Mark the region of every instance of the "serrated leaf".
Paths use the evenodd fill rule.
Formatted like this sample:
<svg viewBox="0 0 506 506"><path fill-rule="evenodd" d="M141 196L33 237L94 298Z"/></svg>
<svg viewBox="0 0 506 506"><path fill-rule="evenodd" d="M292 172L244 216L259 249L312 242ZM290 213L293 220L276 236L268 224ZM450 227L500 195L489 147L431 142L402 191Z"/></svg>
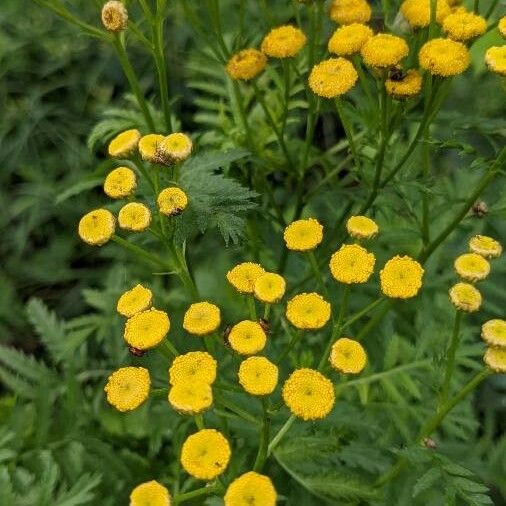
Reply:
<svg viewBox="0 0 506 506"><path fill-rule="evenodd" d="M421 494L428 489L442 476L440 469L435 467L430 469L416 481L415 485L413 489L413 498Z"/></svg>

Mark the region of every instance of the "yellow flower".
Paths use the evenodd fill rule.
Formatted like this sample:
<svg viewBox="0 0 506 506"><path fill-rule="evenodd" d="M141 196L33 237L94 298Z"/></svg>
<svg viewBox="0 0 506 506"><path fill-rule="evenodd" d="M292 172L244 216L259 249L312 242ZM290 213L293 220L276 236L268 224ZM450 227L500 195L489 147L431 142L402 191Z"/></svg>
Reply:
<svg viewBox="0 0 506 506"><path fill-rule="evenodd" d="M124 5L121 1L111 0L104 4L101 14L101 17L103 25L109 32L119 32L125 30L128 24L128 12Z"/></svg>
<svg viewBox="0 0 506 506"><path fill-rule="evenodd" d="M370 239L374 237L378 234L379 228L377 224L371 219L365 216L358 216L352 216L347 220L346 227L348 232L353 238L362 239Z"/></svg>
<svg viewBox="0 0 506 506"><path fill-rule="evenodd" d="M175 187L169 187L162 190L157 197L157 203L161 213L168 216L175 216L180 214L188 206L188 198L185 192L179 188Z"/></svg>
<svg viewBox="0 0 506 506"><path fill-rule="evenodd" d="M223 473L227 466L230 459L231 453L230 446L226 438L219 431L212 429L203 429L196 433L189 436L183 444L181 452L181 463L184 469L192 476L198 479L210 481Z"/></svg>
<svg viewBox="0 0 506 506"><path fill-rule="evenodd" d="M485 33L487 26L486 18L471 12L463 11L457 11L447 16L444 20L443 25L443 29L451 39L459 41L467 41Z"/></svg>
<svg viewBox="0 0 506 506"><path fill-rule="evenodd" d="M158 160L157 155L158 145L164 138L164 136L160 134L149 134L144 136L139 140L138 149L140 154L143 160L150 162L157 162Z"/></svg>
<svg viewBox="0 0 506 506"><path fill-rule="evenodd" d="M485 258L496 258L500 256L502 252L502 247L500 243L494 239L490 237L481 235L476 235L469 240L469 246L471 251L484 257Z"/></svg>
<svg viewBox="0 0 506 506"><path fill-rule="evenodd" d="M233 349L240 354L245 355L253 355L261 351L265 346L267 338L266 334L262 327L258 322L249 320L244 320L233 326L228 336L228 342Z"/></svg>
<svg viewBox="0 0 506 506"><path fill-rule="evenodd" d="M217 330L221 322L221 316L219 307L211 303L205 301L192 304L184 314L183 328L188 332L192 334L202 336L212 333Z"/></svg>
<svg viewBox="0 0 506 506"><path fill-rule="evenodd" d="M178 413L188 415L194 415L202 413L211 407L213 400L212 390L209 383L202 381L193 380L190 382L179 382L173 385L170 390L168 396L168 400L171 405Z"/></svg>
<svg viewBox="0 0 506 506"><path fill-rule="evenodd" d="M169 383L173 385L180 383L184 384L189 383L193 383L194 381L206 383L210 385L215 382L217 371L217 362L209 353L201 351L193 351L176 357L173 362L169 370Z"/></svg>
<svg viewBox="0 0 506 506"><path fill-rule="evenodd" d="M489 70L495 73L502 75L506 75L506 46L493 46L488 49L485 54L485 60Z"/></svg>
<svg viewBox="0 0 506 506"><path fill-rule="evenodd" d="M484 357L484 361L490 369L498 373L506 373L506 349L498 347L488 347L485 353Z"/></svg>
<svg viewBox="0 0 506 506"><path fill-rule="evenodd" d="M469 253L458 256L454 263L455 270L461 278L467 281L474 282L485 279L488 275L490 271L490 264L485 258L475 253Z"/></svg>
<svg viewBox="0 0 506 506"><path fill-rule="evenodd" d="M361 49L361 53L364 63L371 66L381 68L397 65L402 59L408 55L409 51L408 45L404 39L390 34L380 33L369 38L364 44Z"/></svg>
<svg viewBox="0 0 506 506"><path fill-rule="evenodd" d="M345 337L339 339L333 344L330 355L329 360L333 368L340 372L347 374L358 374L366 367L367 357L365 350L359 342Z"/></svg>
<svg viewBox="0 0 506 506"><path fill-rule="evenodd" d="M422 85L422 77L418 70L412 69L406 72L400 79L395 79L392 77L386 80L385 85L387 93L397 99L407 99L420 93Z"/></svg>
<svg viewBox="0 0 506 506"><path fill-rule="evenodd" d="M121 412L131 411L139 407L148 398L150 389L150 378L149 371L142 367L123 367L112 373L109 377L104 389L109 403Z"/></svg>
<svg viewBox="0 0 506 506"><path fill-rule="evenodd" d="M370 20L372 12L370 7L366 0L334 0L331 5L329 15L332 20L340 24L346 25L354 23L366 23Z"/></svg>
<svg viewBox="0 0 506 506"><path fill-rule="evenodd" d="M141 136L139 131L136 129L130 129L122 132L112 139L113 140L109 143L108 150L109 155L114 158L125 158L134 152L138 145Z"/></svg>
<svg viewBox="0 0 506 506"><path fill-rule="evenodd" d="M506 347L506 321L501 319L492 319L483 324L481 334L482 339L491 345L503 347Z"/></svg>
<svg viewBox="0 0 506 506"><path fill-rule="evenodd" d="M410 25L416 28L427 27L430 23L430 18L431 0L406 0L401 4L400 11ZM446 17L451 13L451 9L446 0L437 0L436 15L436 20L438 23L442 23Z"/></svg>
<svg viewBox="0 0 506 506"><path fill-rule="evenodd" d="M224 498L224 502L225 506L275 506L277 494L271 480L268 476L262 475L253 471L250 471L243 474L234 480L227 488Z"/></svg>
<svg viewBox="0 0 506 506"><path fill-rule="evenodd" d="M323 227L316 219L311 218L307 219L303 219L292 222L285 228L284 235L285 244L288 249L296 251L310 251L317 247L321 242L323 238Z"/></svg>
<svg viewBox="0 0 506 506"><path fill-rule="evenodd" d="M302 48L306 42L306 35L299 29L290 25L286 25L272 29L264 38L261 45L262 52L268 56L276 58L285 58L295 56Z"/></svg>
<svg viewBox="0 0 506 506"><path fill-rule="evenodd" d="M157 142L157 148L155 158L160 161L167 164L174 164L186 160L191 154L193 145L190 137L183 133L177 132L179 133L173 133L163 138Z"/></svg>
<svg viewBox="0 0 506 506"><path fill-rule="evenodd" d="M137 313L126 321L124 333L124 338L128 345L139 350L146 350L157 346L166 336L170 329L170 321L168 315L163 311L152 308L152 309Z"/></svg>
<svg viewBox="0 0 506 506"><path fill-rule="evenodd" d="M265 69L267 62L267 58L262 52L252 48L247 48L233 55L228 62L226 66L227 72L232 79L239 80L251 80L259 74Z"/></svg>
<svg viewBox="0 0 506 506"><path fill-rule="evenodd" d="M380 273L381 291L388 297L406 299L416 296L422 285L422 281L424 270L420 264L408 256L396 256L387 261Z"/></svg>
<svg viewBox="0 0 506 506"><path fill-rule="evenodd" d="M118 313L128 318L139 312L149 309L152 303L153 295L150 289L146 288L138 283L135 287L123 293L117 303L117 309Z"/></svg>
<svg viewBox="0 0 506 506"><path fill-rule="evenodd" d="M265 270L258 264L250 262L246 262L237 265L227 273L226 277L230 284L238 291L245 294L252 294L254 291L254 285L256 281L261 275L265 274Z"/></svg>
<svg viewBox="0 0 506 506"><path fill-rule="evenodd" d="M134 172L129 167L118 167L110 172L105 179L103 187L105 194L114 199L124 198L132 194L136 188L136 177Z"/></svg>
<svg viewBox="0 0 506 506"><path fill-rule="evenodd" d="M238 375L239 382L246 392L259 396L271 394L275 390L278 380L278 367L274 364L264 357L251 357L241 362Z"/></svg>
<svg viewBox="0 0 506 506"><path fill-rule="evenodd" d="M285 403L291 412L296 416L306 421L321 419L327 416L333 408L335 400L334 388L332 382L318 371L307 368L303 368L294 371L285 382L282 391L282 396Z"/></svg>
<svg viewBox="0 0 506 506"><path fill-rule="evenodd" d="M105 209L97 209L88 213L81 218L78 228L78 232L81 239L88 244L100 246L108 242L114 233L115 231L115 219L112 213Z"/></svg>
<svg viewBox="0 0 506 506"><path fill-rule="evenodd" d="M312 68L309 78L309 86L316 95L326 98L334 98L344 94L350 90L356 83L358 76L357 72L351 62L343 58L332 58L321 62Z"/></svg>
<svg viewBox="0 0 506 506"><path fill-rule="evenodd" d="M506 38L506 16L502 16L504 17L501 17L498 23L498 28L499 32L503 38Z"/></svg>
<svg viewBox="0 0 506 506"><path fill-rule="evenodd" d="M141 203L131 202L121 208L118 215L118 223L120 228L135 232L145 231L149 226L151 222L151 213L148 207Z"/></svg>
<svg viewBox="0 0 506 506"><path fill-rule="evenodd" d="M453 305L458 309L465 312L474 312L478 311L481 305L482 299L480 292L471 284L461 282L456 284L450 288L449 293L450 299Z"/></svg>
<svg viewBox="0 0 506 506"><path fill-rule="evenodd" d="M300 329L315 330L321 328L327 323L330 318L331 312L331 305L320 295L316 293L303 293L295 296L287 303L286 316L292 325Z"/></svg>
<svg viewBox="0 0 506 506"><path fill-rule="evenodd" d="M421 67L433 75L445 77L461 74L467 69L470 63L469 52L464 44L449 39L437 38L429 41L423 45L419 53L419 62Z"/></svg>
<svg viewBox="0 0 506 506"><path fill-rule="evenodd" d="M129 506L172 506L171 497L168 489L156 481L144 482L133 489L130 495L130 502Z"/></svg>
<svg viewBox="0 0 506 506"><path fill-rule="evenodd" d="M286 287L286 283L283 277L275 273L265 273L257 278L254 283L254 294L257 299L265 303L270 304L278 302L284 295Z"/></svg>
<svg viewBox="0 0 506 506"><path fill-rule="evenodd" d="M360 52L363 45L369 38L373 36L373 30L366 25L358 23L353 23L353 24L342 26L335 31L328 43L328 49L330 53L333 53L339 56L345 56Z"/></svg>
<svg viewBox="0 0 506 506"><path fill-rule="evenodd" d="M336 281L347 284L366 283L374 271L375 262L375 258L374 254L369 252L361 246L356 244L343 244L341 248L332 255L329 265L332 275Z"/></svg>

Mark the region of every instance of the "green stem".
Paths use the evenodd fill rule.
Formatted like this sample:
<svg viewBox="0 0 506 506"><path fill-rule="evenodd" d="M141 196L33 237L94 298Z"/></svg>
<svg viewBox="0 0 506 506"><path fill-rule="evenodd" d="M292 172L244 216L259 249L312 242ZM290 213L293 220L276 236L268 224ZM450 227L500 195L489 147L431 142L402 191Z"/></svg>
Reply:
<svg viewBox="0 0 506 506"><path fill-rule="evenodd" d="M176 505L201 496L213 494L219 491L221 487L219 484L214 484L216 485L207 486L188 492L181 494L175 496L174 501Z"/></svg>
<svg viewBox="0 0 506 506"><path fill-rule="evenodd" d="M324 280L321 272L318 266L318 263L315 256L314 251L307 251L306 257L317 281L323 294L328 296L328 291Z"/></svg>
<svg viewBox="0 0 506 506"><path fill-rule="evenodd" d="M268 408L266 399L262 398L263 422L261 431L260 436L260 442L258 451L256 459L253 468L254 471L261 471L267 457L267 450L269 443L270 419L268 412Z"/></svg>
<svg viewBox="0 0 506 506"><path fill-rule="evenodd" d="M473 9L475 14L479 14L479 0L474 0L474 7Z"/></svg>
<svg viewBox="0 0 506 506"><path fill-rule="evenodd" d="M143 259L156 264L164 268L171 270L173 268L169 264L162 259L157 256L152 254L140 247L131 243L120 237L114 234L110 239L115 242L123 248L129 251L139 258Z"/></svg>
<svg viewBox="0 0 506 506"><path fill-rule="evenodd" d="M194 415L194 420L196 425L199 430L201 430L205 429L205 426L202 414L196 414L198 415Z"/></svg>
<svg viewBox="0 0 506 506"><path fill-rule="evenodd" d="M168 339L163 339L159 346L165 348L174 358L180 355L179 351L176 348Z"/></svg>
<svg viewBox="0 0 506 506"><path fill-rule="evenodd" d="M268 321L269 319L271 308L271 304L267 303L265 303L263 317L264 320Z"/></svg>
<svg viewBox="0 0 506 506"><path fill-rule="evenodd" d="M227 399L223 398L220 394L220 396L215 396L217 404L221 405L244 420L256 425L260 425L259 420L243 409Z"/></svg>
<svg viewBox="0 0 506 506"><path fill-rule="evenodd" d="M253 141L253 137L250 129L248 120L245 109L244 104L243 96L241 92L239 83L235 80L233 80L232 83L235 99L238 105L239 115L245 132L247 144L250 151L255 152L255 145Z"/></svg>
<svg viewBox="0 0 506 506"><path fill-rule="evenodd" d="M486 19L490 18L491 14L492 15L496 8L499 0L493 0L485 16Z"/></svg>
<svg viewBox="0 0 506 506"><path fill-rule="evenodd" d="M361 85L368 99L369 104L372 110L374 110L374 105L375 103L367 77L363 69L362 63L360 58L358 54L352 55L352 60L357 71Z"/></svg>
<svg viewBox="0 0 506 506"><path fill-rule="evenodd" d="M363 340L381 321L387 312L392 308L394 303L393 299L389 299L383 306L380 311L375 314L367 324L362 327L361 331L357 334L356 339L358 341Z"/></svg>
<svg viewBox="0 0 506 506"><path fill-rule="evenodd" d="M253 295L247 295L247 301L250 318L251 320L255 321L257 320L257 316L255 299Z"/></svg>
<svg viewBox="0 0 506 506"><path fill-rule="evenodd" d="M294 347L296 344L300 339L302 335L302 330L300 329L293 333L292 334L288 327L287 325L285 328L291 336L291 338L289 342L281 354L278 358L276 362L279 366L282 362Z"/></svg>
<svg viewBox="0 0 506 506"><path fill-rule="evenodd" d="M295 415L291 415L277 433L271 441L268 446L267 451L267 456L270 456L281 440L292 426L296 419Z"/></svg>
<svg viewBox="0 0 506 506"><path fill-rule="evenodd" d="M355 164L358 170L360 167L360 161L357 150L354 140L354 136L351 124L348 120L344 110L343 102L341 98L336 98L335 103L338 114L344 130Z"/></svg>
<svg viewBox="0 0 506 506"><path fill-rule="evenodd" d="M381 296L372 302L361 310L356 313L346 320L341 326L342 330L348 327L354 323L369 312L387 300Z"/></svg>

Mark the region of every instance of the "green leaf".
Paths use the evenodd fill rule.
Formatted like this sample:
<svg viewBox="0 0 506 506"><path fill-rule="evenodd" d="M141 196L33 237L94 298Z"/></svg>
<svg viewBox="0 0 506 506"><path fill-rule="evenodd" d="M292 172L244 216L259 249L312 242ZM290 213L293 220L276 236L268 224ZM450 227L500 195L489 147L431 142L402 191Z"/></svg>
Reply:
<svg viewBox="0 0 506 506"><path fill-rule="evenodd" d="M413 489L413 498L419 495L431 487L437 480L441 478L441 472L439 468L435 467L430 469L416 481L415 485Z"/></svg>

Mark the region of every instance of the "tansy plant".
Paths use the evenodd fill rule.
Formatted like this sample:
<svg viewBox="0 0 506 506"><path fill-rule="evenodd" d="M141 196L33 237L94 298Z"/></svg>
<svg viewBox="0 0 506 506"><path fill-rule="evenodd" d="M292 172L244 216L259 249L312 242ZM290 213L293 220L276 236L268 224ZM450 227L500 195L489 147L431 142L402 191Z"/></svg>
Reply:
<svg viewBox="0 0 506 506"><path fill-rule="evenodd" d="M504 35L504 19L497 20L497 1L404 0L370 3L365 0L243 2L142 0L95 2L100 8L89 21L60 0L33 0L114 50L136 103L132 111L111 111L90 135L90 147L102 146L113 167L103 178L103 205L86 213L75 227L85 244L110 249L125 266L123 293L114 302L122 327L107 338L124 342L124 352L113 361L121 366L102 379L106 399L112 408L124 413L147 410L146 427L156 423L155 411L163 410L172 422L170 433L160 428L159 441L166 449L156 456L145 480L138 479L128 490L130 506L193 504L237 506L287 504L379 504L492 504L486 488L472 472L453 462L444 438L463 438L476 427L466 425L470 394L492 374L506 372L506 323L500 316L501 304L490 304L491 319L479 316L489 294L486 278L503 273L500 241L467 224L480 196L492 182L502 185L506 153L494 140L484 152L437 130L437 117L460 75L469 70L473 53L497 77L497 94L505 71L505 46L482 47L480 37ZM456 192L453 176L439 165L439 156L451 148L470 156L470 182ZM137 69L140 51L153 62L157 88L146 90ZM191 28L196 47L188 54L174 43L178 23ZM454 261L455 280L450 265L434 264L461 229ZM185 66L181 83L172 80L174 67ZM185 120L184 106L197 109L193 121ZM228 249L212 233L217 227ZM192 89L191 104L184 101Z"/></svg>

